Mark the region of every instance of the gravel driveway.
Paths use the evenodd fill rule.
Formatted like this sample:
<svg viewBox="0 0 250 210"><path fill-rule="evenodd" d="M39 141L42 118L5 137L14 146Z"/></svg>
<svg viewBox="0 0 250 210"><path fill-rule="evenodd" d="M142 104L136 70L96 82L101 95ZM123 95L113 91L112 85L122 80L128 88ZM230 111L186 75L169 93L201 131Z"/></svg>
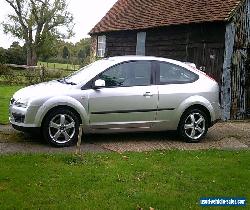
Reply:
<svg viewBox="0 0 250 210"><path fill-rule="evenodd" d="M205 139L200 143L192 144L183 142L176 134L171 132L149 133L142 133L103 135L92 135L84 136L81 148L81 152L104 152L113 151L117 152L136 151L140 152L144 151L177 149L182 150L218 149L226 149L233 150L250 149L250 121L240 121L238 122L233 122L219 123L210 129ZM42 140L38 137L31 136L16 131L9 126L0 125L0 154L9 153L37 153L44 152L48 153L61 152L72 152L76 151L76 147L64 148L53 148L42 142Z"/></svg>

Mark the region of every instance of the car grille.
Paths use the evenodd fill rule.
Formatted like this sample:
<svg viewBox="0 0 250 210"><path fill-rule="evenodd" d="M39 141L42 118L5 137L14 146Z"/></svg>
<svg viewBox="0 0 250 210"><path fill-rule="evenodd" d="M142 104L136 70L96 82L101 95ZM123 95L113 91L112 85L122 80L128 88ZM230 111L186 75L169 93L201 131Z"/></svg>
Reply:
<svg viewBox="0 0 250 210"><path fill-rule="evenodd" d="M12 115L14 119L15 122L20 123L24 123L25 117L26 116L22 114L12 113Z"/></svg>

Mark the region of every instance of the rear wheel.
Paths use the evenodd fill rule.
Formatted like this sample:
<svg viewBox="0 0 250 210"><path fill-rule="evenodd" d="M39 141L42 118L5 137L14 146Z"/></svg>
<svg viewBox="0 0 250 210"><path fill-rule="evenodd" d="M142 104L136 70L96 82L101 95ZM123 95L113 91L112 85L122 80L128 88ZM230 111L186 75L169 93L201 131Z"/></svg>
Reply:
<svg viewBox="0 0 250 210"><path fill-rule="evenodd" d="M59 109L51 112L46 118L43 125L43 134L48 143L49 143L54 146L61 147L69 146L73 145L77 142L77 138L79 131L79 120L75 113L70 110L62 108Z"/></svg>
<svg viewBox="0 0 250 210"><path fill-rule="evenodd" d="M199 142L206 134L208 130L208 119L205 113L202 111L198 109L193 109L188 111L182 116L179 127L179 133L186 141L187 142L192 143Z"/></svg>

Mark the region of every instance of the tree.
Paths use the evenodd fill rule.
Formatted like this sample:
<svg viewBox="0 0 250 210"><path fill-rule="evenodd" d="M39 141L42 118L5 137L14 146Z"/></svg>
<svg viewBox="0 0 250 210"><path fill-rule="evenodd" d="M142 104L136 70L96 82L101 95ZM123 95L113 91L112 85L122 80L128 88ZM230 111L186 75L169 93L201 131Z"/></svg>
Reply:
<svg viewBox="0 0 250 210"><path fill-rule="evenodd" d="M42 59L40 60L45 61L52 57L55 57L58 53L58 42L57 38L52 35L49 33L47 33L45 37L42 39L44 40L42 45L39 47L38 51L38 55L39 55L38 59Z"/></svg>
<svg viewBox="0 0 250 210"><path fill-rule="evenodd" d="M72 14L67 11L67 7L66 0L5 0L14 9L14 14L8 14L9 19L8 23L3 23L5 33L9 33L18 38L24 40L27 52L27 65L31 66L36 65L39 54L42 50L41 49L46 47L47 39L48 35L58 38L70 38L73 34L73 18Z"/></svg>
<svg viewBox="0 0 250 210"><path fill-rule="evenodd" d="M83 49L79 49L81 50L78 52L78 59L82 61L86 56L85 51Z"/></svg>
<svg viewBox="0 0 250 210"><path fill-rule="evenodd" d="M19 44L19 42L13 42L9 49L5 51L5 53L6 63L13 64L15 64L22 65L26 63L25 52L26 52L25 47L21 47Z"/></svg>
<svg viewBox="0 0 250 210"><path fill-rule="evenodd" d="M81 39L80 41L75 44L75 48L76 48L78 52L77 54L78 60L80 60L81 65L82 64L87 63L89 62L85 60L90 56L90 39L88 38L84 38L86 39Z"/></svg>
<svg viewBox="0 0 250 210"><path fill-rule="evenodd" d="M4 48L0 47L0 64L2 64L6 63L7 60L6 55L6 50Z"/></svg>
<svg viewBox="0 0 250 210"><path fill-rule="evenodd" d="M4 64L6 63L11 64L15 64L22 65L26 63L26 53L25 47L20 46L19 43L20 42L13 42L10 47L11 48L5 49L0 47L0 64Z"/></svg>
<svg viewBox="0 0 250 210"><path fill-rule="evenodd" d="M63 59L68 59L70 55L70 53L67 47L68 46L64 46L63 51L63 56L62 54Z"/></svg>

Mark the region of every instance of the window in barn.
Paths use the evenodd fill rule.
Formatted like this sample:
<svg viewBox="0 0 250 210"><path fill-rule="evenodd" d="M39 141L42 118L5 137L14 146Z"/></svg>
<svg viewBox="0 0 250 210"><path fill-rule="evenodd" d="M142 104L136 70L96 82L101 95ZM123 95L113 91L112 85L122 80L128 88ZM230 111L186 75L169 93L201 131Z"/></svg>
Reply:
<svg viewBox="0 0 250 210"><path fill-rule="evenodd" d="M102 36L98 36L97 49L97 56L99 57L103 57L105 56L106 42L106 36L104 35Z"/></svg>
<svg viewBox="0 0 250 210"><path fill-rule="evenodd" d="M146 36L146 32L138 32L137 35L137 40L136 51L136 55L145 55L145 48Z"/></svg>

